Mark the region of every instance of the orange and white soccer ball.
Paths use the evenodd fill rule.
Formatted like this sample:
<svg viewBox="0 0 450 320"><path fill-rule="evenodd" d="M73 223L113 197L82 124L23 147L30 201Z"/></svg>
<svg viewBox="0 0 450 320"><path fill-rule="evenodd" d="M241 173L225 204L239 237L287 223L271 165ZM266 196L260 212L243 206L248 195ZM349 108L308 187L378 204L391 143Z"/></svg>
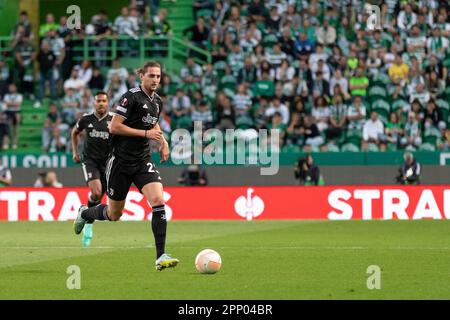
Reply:
<svg viewBox="0 0 450 320"><path fill-rule="evenodd" d="M221 257L218 252L215 251L211 249L205 249L200 252L197 255L195 260L195 264L196 268L200 273L205 274L213 274L219 271L221 267L222 262Z"/></svg>

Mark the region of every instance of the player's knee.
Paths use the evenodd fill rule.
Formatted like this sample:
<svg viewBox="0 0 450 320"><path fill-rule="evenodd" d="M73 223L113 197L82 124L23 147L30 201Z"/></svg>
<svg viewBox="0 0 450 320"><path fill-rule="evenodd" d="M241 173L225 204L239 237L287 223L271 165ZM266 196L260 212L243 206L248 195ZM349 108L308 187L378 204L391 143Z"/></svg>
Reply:
<svg viewBox="0 0 450 320"><path fill-rule="evenodd" d="M113 210L109 210L108 215L108 216L111 222L112 221L116 221L120 220L122 213L121 211Z"/></svg>
<svg viewBox="0 0 450 320"><path fill-rule="evenodd" d="M154 196L149 199L150 204L152 207L156 206L160 206L165 204L164 200L163 198L158 196Z"/></svg>

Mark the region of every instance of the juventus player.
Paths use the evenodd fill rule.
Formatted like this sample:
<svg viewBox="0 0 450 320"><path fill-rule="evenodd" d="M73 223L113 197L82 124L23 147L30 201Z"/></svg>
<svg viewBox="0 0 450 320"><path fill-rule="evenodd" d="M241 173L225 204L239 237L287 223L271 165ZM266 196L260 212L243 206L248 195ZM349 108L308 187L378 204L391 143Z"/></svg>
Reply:
<svg viewBox="0 0 450 320"><path fill-rule="evenodd" d="M150 140L154 140L158 143L158 147L161 157L161 162L167 161L169 154L168 143L164 138L158 123L160 113L163 106L161 98L157 95L156 91L161 79L161 65L153 60L145 63L143 67L137 70L141 83L140 87L133 88L123 95L114 113L110 127L110 132L113 136L111 143L112 151L107 163L106 175L109 206L102 204L89 208L84 205L80 207L77 218L74 224L75 233L79 235L87 221L98 220L116 221L120 219L127 194L132 183L142 192L152 207L152 230L154 235L156 250L156 260L155 265L157 270L174 267L178 264L179 260L172 257L165 252L165 247L167 223L165 215L165 205L163 197L163 187L160 175L150 157Z"/></svg>
<svg viewBox="0 0 450 320"><path fill-rule="evenodd" d="M88 207L92 207L99 204L106 190L106 178L105 174L106 164L109 153L109 146L110 136L108 126L112 119L112 114L108 112L108 96L106 92L98 92L94 98L94 110L92 113L84 114L77 122L71 134L73 159L75 163L80 163L81 159L78 153L79 137L80 133L84 130L86 131L86 139L84 144L82 166L85 179L91 194L88 199ZM84 229L83 245L88 246L92 237L92 221L89 222Z"/></svg>

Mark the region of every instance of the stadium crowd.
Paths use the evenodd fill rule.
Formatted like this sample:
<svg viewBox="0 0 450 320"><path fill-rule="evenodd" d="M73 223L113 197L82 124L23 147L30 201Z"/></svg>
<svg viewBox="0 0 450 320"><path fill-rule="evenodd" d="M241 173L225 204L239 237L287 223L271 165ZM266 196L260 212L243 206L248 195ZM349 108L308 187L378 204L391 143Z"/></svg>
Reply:
<svg viewBox="0 0 450 320"><path fill-rule="evenodd" d="M371 9L364 6L364 2L351 0L285 1L240 0L236 1L195 0L192 8L196 23L182 33L187 40L212 54L212 63L198 63L200 57L194 52L187 58L179 74L163 74L159 92L165 102L160 125L167 138L175 128L193 129L193 121L202 121L204 128L279 129L282 151L323 151L450 150L449 104L450 98L450 29L449 2L430 0L394 1L373 1L376 6ZM148 9L145 1L131 1L111 23L106 11L101 11L79 30L70 30L66 28L67 17L60 17L58 24L50 12L46 17L46 22L36 31L31 29L26 12L21 13L18 23L12 32L15 61L14 69L0 59L0 96L4 105L0 120L0 139L8 135L3 148L17 148L17 128L20 122L20 107L23 99L33 99L35 108L40 108L47 93L51 102L42 137L44 151L68 151L68 133L78 118L93 107L93 93L99 90L108 91L113 108L122 94L140 82L133 71L122 67L119 59L113 61L106 74L100 72L105 62L94 64L87 60L74 66L70 48L77 44L77 36L95 35L97 47L108 46L103 37L111 35L127 35L134 39L149 35L171 34L171 27L166 9ZM33 63L39 64L39 78L33 79ZM40 48L34 48L31 40L39 36ZM129 50L120 56L135 56L136 52Z"/></svg>

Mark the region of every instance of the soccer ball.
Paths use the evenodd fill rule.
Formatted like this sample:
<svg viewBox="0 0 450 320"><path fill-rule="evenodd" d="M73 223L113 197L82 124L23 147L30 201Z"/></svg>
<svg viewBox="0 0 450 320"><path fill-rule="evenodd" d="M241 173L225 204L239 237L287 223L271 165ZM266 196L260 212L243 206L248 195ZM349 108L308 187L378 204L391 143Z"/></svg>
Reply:
<svg viewBox="0 0 450 320"><path fill-rule="evenodd" d="M219 271L221 267L222 262L219 253L211 249L205 249L200 252L197 255L195 260L195 264L196 268L200 273L205 274L213 274Z"/></svg>

